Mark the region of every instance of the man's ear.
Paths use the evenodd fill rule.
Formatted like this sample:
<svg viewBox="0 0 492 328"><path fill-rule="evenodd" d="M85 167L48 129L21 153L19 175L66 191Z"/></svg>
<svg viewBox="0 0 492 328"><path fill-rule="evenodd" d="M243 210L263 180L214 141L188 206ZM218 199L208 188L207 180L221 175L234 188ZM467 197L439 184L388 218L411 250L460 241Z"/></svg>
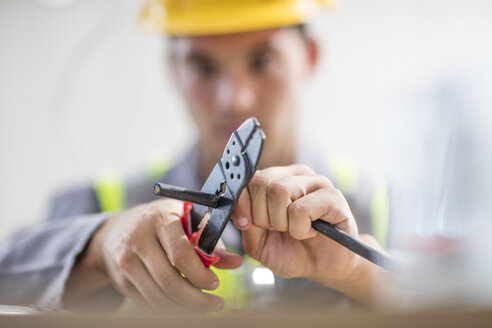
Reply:
<svg viewBox="0 0 492 328"><path fill-rule="evenodd" d="M311 37L309 37L306 41L307 57L308 71L308 75L313 75L316 70L318 66L319 62L320 54L320 47L319 43L315 38Z"/></svg>

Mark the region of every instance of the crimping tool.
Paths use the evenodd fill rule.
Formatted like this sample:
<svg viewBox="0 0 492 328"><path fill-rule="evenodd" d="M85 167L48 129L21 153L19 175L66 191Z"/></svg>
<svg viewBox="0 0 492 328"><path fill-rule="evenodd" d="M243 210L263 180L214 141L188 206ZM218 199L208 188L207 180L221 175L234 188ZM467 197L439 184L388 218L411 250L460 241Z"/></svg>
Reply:
<svg viewBox="0 0 492 328"><path fill-rule="evenodd" d="M184 200L184 213L181 219L185 233L202 261L207 267L219 261L219 257L213 255L213 251L235 208L242 190L248 185L256 170L265 137L264 133L259 127L259 123L256 118L249 118L238 129L234 131L225 147L222 158L217 162L205 183L200 191L196 191L160 183L154 184L154 194L177 199ZM200 229L200 223L208 211L210 216L204 228Z"/></svg>

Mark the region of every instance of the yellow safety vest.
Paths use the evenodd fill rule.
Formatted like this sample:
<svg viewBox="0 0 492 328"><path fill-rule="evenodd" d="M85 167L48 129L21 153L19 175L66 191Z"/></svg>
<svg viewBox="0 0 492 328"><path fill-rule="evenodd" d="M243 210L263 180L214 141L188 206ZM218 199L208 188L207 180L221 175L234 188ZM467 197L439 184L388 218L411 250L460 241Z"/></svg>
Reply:
<svg viewBox="0 0 492 328"><path fill-rule="evenodd" d="M376 240L384 247L386 246L389 222L389 197L387 183L383 181L378 183L372 193L369 205L373 234ZM344 194L350 194L354 192L358 186L359 182L359 177L358 170L352 160L346 156L335 156L331 162L331 171L333 172L336 184Z"/></svg>

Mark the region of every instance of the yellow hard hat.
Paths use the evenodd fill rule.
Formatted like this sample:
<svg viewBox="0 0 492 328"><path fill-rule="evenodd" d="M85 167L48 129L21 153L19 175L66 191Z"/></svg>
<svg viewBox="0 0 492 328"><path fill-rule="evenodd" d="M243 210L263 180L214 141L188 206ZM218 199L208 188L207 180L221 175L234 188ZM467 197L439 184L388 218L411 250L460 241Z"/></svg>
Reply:
<svg viewBox="0 0 492 328"><path fill-rule="evenodd" d="M177 36L182 35L192 36L237 33L300 24L305 22L322 7L332 4L332 0L147 0L141 14L142 24L150 30Z"/></svg>

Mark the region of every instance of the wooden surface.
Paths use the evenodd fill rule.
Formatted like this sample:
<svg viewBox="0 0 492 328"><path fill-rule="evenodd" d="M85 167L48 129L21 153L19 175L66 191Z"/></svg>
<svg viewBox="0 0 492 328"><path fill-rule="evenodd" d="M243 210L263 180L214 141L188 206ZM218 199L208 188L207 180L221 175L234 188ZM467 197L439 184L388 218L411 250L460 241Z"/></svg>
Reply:
<svg viewBox="0 0 492 328"><path fill-rule="evenodd" d="M150 327L189 327L200 328L211 327L216 328L267 327L271 328L278 327L286 328L291 327L362 327L366 328L375 327L444 327L448 328L457 327L492 327L492 310L475 311L426 313L413 313L397 314L360 312L356 313L319 313L315 314L301 313L294 314L242 312L225 314L211 317L201 316L133 317L126 316L110 317L93 317L62 313L51 313L12 315L0 314L0 327L88 327L92 328L101 327L116 327L120 328L131 327L141 328Z"/></svg>

